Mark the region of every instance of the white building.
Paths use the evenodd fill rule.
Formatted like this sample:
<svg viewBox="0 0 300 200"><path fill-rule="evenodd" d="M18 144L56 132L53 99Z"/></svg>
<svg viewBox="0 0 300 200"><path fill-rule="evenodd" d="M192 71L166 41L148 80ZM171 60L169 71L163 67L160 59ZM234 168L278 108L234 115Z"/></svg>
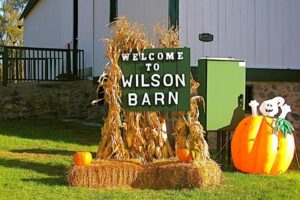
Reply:
<svg viewBox="0 0 300 200"><path fill-rule="evenodd" d="M22 15L25 22L25 31L24 36L25 46L38 47L67 48L68 43L73 43L74 27L74 2L78 1L78 48L85 50L85 67L92 67L93 77L97 76L101 73L106 62L104 58L105 47L100 39L109 35L111 29L108 25L113 16L125 16L132 20L144 24L149 31L153 24L160 22L167 24L171 21L174 23L179 21L180 31L180 39L183 46L191 47L191 66L197 66L198 59L204 56L215 57L231 57L246 60L248 68L300 69L300 22L300 0L294 0L179 0L54 0L30 0ZM199 41L199 33L210 33L215 37L212 42L206 43Z"/></svg>

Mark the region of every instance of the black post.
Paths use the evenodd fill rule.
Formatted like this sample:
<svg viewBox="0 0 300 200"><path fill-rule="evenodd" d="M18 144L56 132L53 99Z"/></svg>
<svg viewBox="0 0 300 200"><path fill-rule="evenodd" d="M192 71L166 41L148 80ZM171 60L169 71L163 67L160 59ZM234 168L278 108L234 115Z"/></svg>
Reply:
<svg viewBox="0 0 300 200"><path fill-rule="evenodd" d="M78 43L78 0L73 0L73 80L74 78L77 79L78 77Z"/></svg>
<svg viewBox="0 0 300 200"><path fill-rule="evenodd" d="M8 51L6 47L4 47L3 50L3 70L2 68L3 72L3 84L5 87L8 83Z"/></svg>
<svg viewBox="0 0 300 200"><path fill-rule="evenodd" d="M66 52L66 66L67 80L71 80L71 51L69 47Z"/></svg>
<svg viewBox="0 0 300 200"><path fill-rule="evenodd" d="M227 148L228 146L227 153L227 160L228 158L227 162L228 166L230 165L231 161L231 131L228 131L227 134L227 143L228 141Z"/></svg>
<svg viewBox="0 0 300 200"><path fill-rule="evenodd" d="M117 16L118 18L118 0L110 0L110 16L109 20L110 24L112 21L113 23L116 18Z"/></svg>

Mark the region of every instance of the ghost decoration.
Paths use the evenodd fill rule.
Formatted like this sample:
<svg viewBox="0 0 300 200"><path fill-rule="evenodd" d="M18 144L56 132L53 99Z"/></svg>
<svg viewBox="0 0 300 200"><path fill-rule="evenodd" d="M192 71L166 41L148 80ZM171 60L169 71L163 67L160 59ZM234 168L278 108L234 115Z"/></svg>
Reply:
<svg viewBox="0 0 300 200"><path fill-rule="evenodd" d="M269 117L273 117L279 113L279 107L281 111L279 118L285 119L286 115L290 112L291 112L291 109L289 105L285 104L285 101L283 97L275 97L275 98L262 102L260 106L258 102L255 100L250 101L249 106L251 107L252 113L253 116L257 116L258 114L257 108L259 106L259 111L260 111L263 116Z"/></svg>
<svg viewBox="0 0 300 200"><path fill-rule="evenodd" d="M107 83L108 79L108 74L105 72L104 71L100 77L99 77L98 81L97 81L99 85L98 84L97 93L97 99L93 100L91 103L91 105L95 105L97 104L101 106L102 105L104 105L105 92L104 85Z"/></svg>

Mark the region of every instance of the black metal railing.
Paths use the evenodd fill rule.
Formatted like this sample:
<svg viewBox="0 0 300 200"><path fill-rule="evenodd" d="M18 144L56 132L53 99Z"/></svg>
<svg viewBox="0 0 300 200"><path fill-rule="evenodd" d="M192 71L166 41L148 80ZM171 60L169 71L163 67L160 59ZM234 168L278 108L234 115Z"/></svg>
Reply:
<svg viewBox="0 0 300 200"><path fill-rule="evenodd" d="M47 48L23 47L3 46L0 49L0 69L2 65L0 78L2 81L3 85L8 85L6 84L10 82L33 81L66 81L79 80L84 79L84 50L63 49Z"/></svg>

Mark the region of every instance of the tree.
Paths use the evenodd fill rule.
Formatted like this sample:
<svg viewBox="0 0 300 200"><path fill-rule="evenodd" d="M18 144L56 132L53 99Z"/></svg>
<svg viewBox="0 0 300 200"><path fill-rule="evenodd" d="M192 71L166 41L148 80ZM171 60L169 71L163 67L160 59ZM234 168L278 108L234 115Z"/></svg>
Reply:
<svg viewBox="0 0 300 200"><path fill-rule="evenodd" d="M24 29L23 28L24 24L23 20L19 19L21 14L25 7L28 2L28 0L1 0L0 3L1 6L0 11L0 45L18 46L22 46L23 44L23 33Z"/></svg>

